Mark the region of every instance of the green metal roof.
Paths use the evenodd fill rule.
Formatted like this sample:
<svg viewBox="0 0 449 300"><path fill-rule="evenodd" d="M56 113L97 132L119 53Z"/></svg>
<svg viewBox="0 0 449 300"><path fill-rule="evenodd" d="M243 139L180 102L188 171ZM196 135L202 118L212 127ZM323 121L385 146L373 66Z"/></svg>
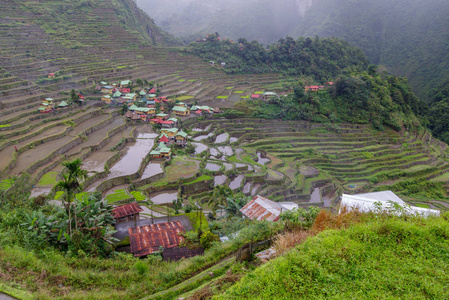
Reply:
<svg viewBox="0 0 449 300"><path fill-rule="evenodd" d="M188 108L180 106L174 106L173 109L173 111L185 112Z"/></svg>
<svg viewBox="0 0 449 300"><path fill-rule="evenodd" d="M160 155L160 151L154 150L150 152L150 155Z"/></svg>
<svg viewBox="0 0 449 300"><path fill-rule="evenodd" d="M164 117L168 115L164 113L160 113L155 116L157 116Z"/></svg>
<svg viewBox="0 0 449 300"><path fill-rule="evenodd" d="M168 119L169 121L178 122L178 119L176 118L170 118Z"/></svg>
<svg viewBox="0 0 449 300"><path fill-rule="evenodd" d="M118 91L114 93L113 97L119 98L118 97L122 96L122 93Z"/></svg>
<svg viewBox="0 0 449 300"><path fill-rule="evenodd" d="M131 84L131 81L129 80L123 80L125 81L121 81L120 84L123 85L127 85Z"/></svg>
<svg viewBox="0 0 449 300"><path fill-rule="evenodd" d="M182 136L182 137L186 138L188 134L185 132L181 131L177 133L176 136Z"/></svg>
<svg viewBox="0 0 449 300"><path fill-rule="evenodd" d="M69 105L64 101L62 101L59 105L59 107L65 107Z"/></svg>

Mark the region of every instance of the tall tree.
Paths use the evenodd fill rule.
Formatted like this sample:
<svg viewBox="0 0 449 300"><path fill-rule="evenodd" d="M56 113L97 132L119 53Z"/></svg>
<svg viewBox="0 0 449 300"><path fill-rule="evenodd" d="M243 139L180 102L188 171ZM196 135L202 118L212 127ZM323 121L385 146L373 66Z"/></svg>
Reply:
<svg viewBox="0 0 449 300"><path fill-rule="evenodd" d="M73 200L76 192L82 190L82 185L81 181L85 180L87 177L87 171L82 169L81 168L82 161L80 159L76 159L72 161L63 162L62 164L65 168L62 175L63 179L56 184L56 188L66 191L66 197L68 204L67 208L69 217L69 230L70 236L72 235L71 212L71 203ZM75 209L75 226L76 230L78 229L77 225L76 208Z"/></svg>
<svg viewBox="0 0 449 300"><path fill-rule="evenodd" d="M208 202L208 205L212 210L215 216L215 214L217 209L227 204L227 197L229 197L233 195L233 193L229 186L221 185L216 185L210 194L211 198Z"/></svg>

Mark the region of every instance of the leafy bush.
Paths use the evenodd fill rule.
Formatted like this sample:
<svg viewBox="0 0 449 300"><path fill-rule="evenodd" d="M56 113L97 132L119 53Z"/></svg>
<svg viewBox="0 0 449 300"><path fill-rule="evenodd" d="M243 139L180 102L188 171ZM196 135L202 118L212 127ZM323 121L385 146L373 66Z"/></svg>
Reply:
<svg viewBox="0 0 449 300"><path fill-rule="evenodd" d="M320 208L312 206L307 209L301 207L286 211L281 214L280 219L285 222L287 229L306 229L311 227L317 216L320 211Z"/></svg>

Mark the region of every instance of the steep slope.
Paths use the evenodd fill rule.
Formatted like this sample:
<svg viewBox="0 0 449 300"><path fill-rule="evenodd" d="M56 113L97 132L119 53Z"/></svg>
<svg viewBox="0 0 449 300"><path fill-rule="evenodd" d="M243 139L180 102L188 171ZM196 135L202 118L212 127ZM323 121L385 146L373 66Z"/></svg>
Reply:
<svg viewBox="0 0 449 300"><path fill-rule="evenodd" d="M449 2L442 0L426 1L422 0L409 2L405 0L391 1L384 0L376 1L355 1L315 0L303 18L299 20L297 27L292 33L293 36L334 36L342 38L359 47L366 53L374 64L385 65L390 71L407 77L414 89L421 96L425 96L428 90L436 86L449 76L449 66L448 49L449 32L441 29L449 27L449 20L447 16L449 9Z"/></svg>

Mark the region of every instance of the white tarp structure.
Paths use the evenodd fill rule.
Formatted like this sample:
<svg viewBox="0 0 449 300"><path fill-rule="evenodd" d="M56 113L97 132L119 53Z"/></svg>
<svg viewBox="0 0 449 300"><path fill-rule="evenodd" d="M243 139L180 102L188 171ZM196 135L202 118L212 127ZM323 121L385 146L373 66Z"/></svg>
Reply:
<svg viewBox="0 0 449 300"><path fill-rule="evenodd" d="M422 216L437 215L441 214L439 210L430 209L412 206L407 204L395 194L391 191L380 191L382 192L377 192L353 195L343 194L341 200L340 209L339 214L344 206L349 211L356 209L361 212L384 212L396 214L405 213L411 215L420 215Z"/></svg>

